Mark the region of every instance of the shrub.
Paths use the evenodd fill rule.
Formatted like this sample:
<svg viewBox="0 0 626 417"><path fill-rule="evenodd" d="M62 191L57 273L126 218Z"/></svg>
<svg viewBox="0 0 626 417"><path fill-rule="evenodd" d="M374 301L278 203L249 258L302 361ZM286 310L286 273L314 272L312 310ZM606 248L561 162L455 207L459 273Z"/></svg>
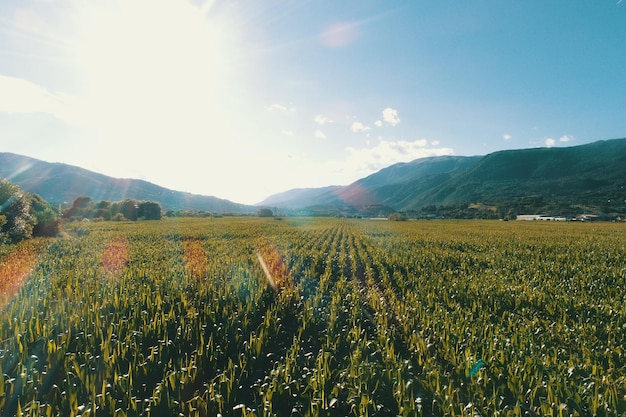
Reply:
<svg viewBox="0 0 626 417"><path fill-rule="evenodd" d="M125 221L127 220L125 216L121 213L116 213L112 218L111 220L114 221Z"/></svg>
<svg viewBox="0 0 626 417"><path fill-rule="evenodd" d="M403 214L399 213L395 212L397 213L392 213L388 216L388 220L393 221L406 221L407 219Z"/></svg>

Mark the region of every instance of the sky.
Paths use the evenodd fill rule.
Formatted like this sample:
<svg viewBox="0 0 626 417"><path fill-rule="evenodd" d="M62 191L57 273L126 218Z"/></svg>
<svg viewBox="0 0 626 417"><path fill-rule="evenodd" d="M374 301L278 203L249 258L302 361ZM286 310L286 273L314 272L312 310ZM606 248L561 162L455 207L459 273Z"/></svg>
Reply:
<svg viewBox="0 0 626 417"><path fill-rule="evenodd" d="M1 0L0 5L0 152L12 152L48 161L67 163L115 177L143 179L171 189L223 198L252 205L273 194L294 188L345 185L395 163L439 155L482 155L505 149L574 146L601 140L626 137L626 0L478 0L474 1L430 0L299 0Z"/></svg>

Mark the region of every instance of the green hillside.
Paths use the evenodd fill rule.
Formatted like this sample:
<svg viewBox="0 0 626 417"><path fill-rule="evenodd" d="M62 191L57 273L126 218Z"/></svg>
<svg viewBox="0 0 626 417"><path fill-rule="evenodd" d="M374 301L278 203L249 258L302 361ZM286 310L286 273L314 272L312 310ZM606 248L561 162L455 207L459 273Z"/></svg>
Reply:
<svg viewBox="0 0 626 417"><path fill-rule="evenodd" d="M390 166L346 186L308 189L297 189L274 195L264 200L261 204L278 206L282 208L301 209L312 206L343 207L365 207L375 205L384 205L396 209L402 206L405 200L434 187L449 179L452 173L465 171L476 163L482 157L447 156L422 158L406 163L400 163Z"/></svg>
<svg viewBox="0 0 626 417"><path fill-rule="evenodd" d="M593 210L616 211L623 211L626 195L626 139L595 142L587 145L563 148L542 148L495 152L486 156L466 172L458 173L444 183L421 194L405 204L402 209L417 209L432 205L442 205L446 206L476 203L504 205L513 207L520 202L532 200L536 202L535 208L572 209L576 208Z"/></svg>
<svg viewBox="0 0 626 417"><path fill-rule="evenodd" d="M278 207L299 208L302 213L314 202L317 212L342 213L369 215L373 206L384 207L388 210L403 211L419 216L430 214L448 217L503 217L507 215L538 213L573 215L587 212L626 213L626 138L594 142L590 144L563 148L537 148L496 152L483 156L466 157L454 156L424 158L407 163L395 164L346 186L333 188L326 192L316 189L281 193L279 202L271 196L265 201L275 201ZM476 208L485 208L481 214Z"/></svg>
<svg viewBox="0 0 626 417"><path fill-rule="evenodd" d="M54 204L65 204L71 202L80 196L87 196L96 201L118 201L128 198L153 201L160 203L163 208L169 210L197 210L218 212L249 213L257 211L255 207L247 206L211 196L205 196L171 190L142 180L114 178L78 167L60 163L51 163L20 155L0 152L0 177L6 178L28 192L40 195L45 200Z"/></svg>
<svg viewBox="0 0 626 417"><path fill-rule="evenodd" d="M288 215L340 216L344 215L383 216L390 212L402 211L419 215L436 213L448 217L501 217L505 215L543 213L571 215L587 212L626 213L626 138L600 141L585 145L561 148L538 148L495 152L484 156L450 156L423 158L411 162L392 165L346 186L294 189L270 196L258 205L275 208ZM113 178L70 165L51 163L9 153L0 153L0 177L5 177L26 191L40 195L47 201L57 204L73 201L77 196L88 196L97 201L105 200L114 201L131 198L158 202L166 210L195 210L237 213L255 213L259 207L248 206L217 198L174 191L141 180ZM487 207L490 213L478 214L467 209L471 207Z"/></svg>

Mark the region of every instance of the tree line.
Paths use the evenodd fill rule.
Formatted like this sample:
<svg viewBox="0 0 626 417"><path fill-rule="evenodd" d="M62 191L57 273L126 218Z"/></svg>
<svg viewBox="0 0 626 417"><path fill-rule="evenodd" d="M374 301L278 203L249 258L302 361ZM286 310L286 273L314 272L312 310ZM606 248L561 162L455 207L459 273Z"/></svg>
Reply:
<svg viewBox="0 0 626 417"><path fill-rule="evenodd" d="M74 221L87 219L113 221L159 220L163 217L160 203L130 199L113 202L105 201L95 202L91 197L81 196L75 199L69 208L62 210L51 205L38 195L25 192L18 186L3 178L0 178L0 244L16 243L34 237L54 237L59 233L62 221Z"/></svg>
<svg viewBox="0 0 626 417"><path fill-rule="evenodd" d="M159 203L148 201L142 201L128 198L120 201L112 202L104 200L96 203L91 197L82 196L75 199L71 206L63 212L63 218L71 221L87 219L92 220L116 221L159 220L162 218L162 209Z"/></svg>

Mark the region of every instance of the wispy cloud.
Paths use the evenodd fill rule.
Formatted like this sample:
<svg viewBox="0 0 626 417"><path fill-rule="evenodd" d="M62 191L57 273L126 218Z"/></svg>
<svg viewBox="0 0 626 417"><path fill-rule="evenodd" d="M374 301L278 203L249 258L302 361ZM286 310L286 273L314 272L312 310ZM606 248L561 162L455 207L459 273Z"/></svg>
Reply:
<svg viewBox="0 0 626 417"><path fill-rule="evenodd" d="M79 106L77 104L78 99L68 94L55 92L51 92L39 85L24 79L4 76L0 75L0 112L13 113L44 113L49 114L71 125L79 125Z"/></svg>
<svg viewBox="0 0 626 417"><path fill-rule="evenodd" d="M321 114L319 114L314 117L314 121L318 124L320 125L324 125L328 124L333 123L333 120Z"/></svg>
<svg viewBox="0 0 626 417"><path fill-rule="evenodd" d="M564 135L560 137L559 142L563 142L563 143L572 141L574 138L570 135Z"/></svg>
<svg viewBox="0 0 626 417"><path fill-rule="evenodd" d="M286 130L282 130L281 133L282 135L290 137L294 136L294 132L291 130L284 129Z"/></svg>
<svg viewBox="0 0 626 417"><path fill-rule="evenodd" d="M297 110L296 109L292 107L288 107L281 104L273 104L269 106L268 105L268 109L273 110L285 112L293 113Z"/></svg>
<svg viewBox="0 0 626 417"><path fill-rule="evenodd" d="M350 45L358 38L358 24L353 22L338 22L325 29L321 36L322 44L328 47L336 48Z"/></svg>
<svg viewBox="0 0 626 417"><path fill-rule="evenodd" d="M545 141L545 145L550 148L554 146L556 142L553 138L546 138Z"/></svg>
<svg viewBox="0 0 626 417"><path fill-rule="evenodd" d="M508 141L509 140L513 137L512 136L508 134L504 134L503 137L503 139Z"/></svg>
<svg viewBox="0 0 626 417"><path fill-rule="evenodd" d="M365 126L363 123L356 121L352 123L351 128L352 132L356 133L360 132L369 131L371 128L369 126Z"/></svg>
<svg viewBox="0 0 626 417"><path fill-rule="evenodd" d="M325 133L318 129L318 130L315 131L315 137L319 139L326 139L326 137L327 137Z"/></svg>
<svg viewBox="0 0 626 417"><path fill-rule="evenodd" d="M399 162L408 162L420 158L432 156L450 155L454 153L453 148L437 147L434 148L428 147L429 141L425 139L421 139L413 141L395 140L382 139L372 147L358 149L353 147L345 148L350 153L345 164L351 169L362 174L367 174Z"/></svg>

